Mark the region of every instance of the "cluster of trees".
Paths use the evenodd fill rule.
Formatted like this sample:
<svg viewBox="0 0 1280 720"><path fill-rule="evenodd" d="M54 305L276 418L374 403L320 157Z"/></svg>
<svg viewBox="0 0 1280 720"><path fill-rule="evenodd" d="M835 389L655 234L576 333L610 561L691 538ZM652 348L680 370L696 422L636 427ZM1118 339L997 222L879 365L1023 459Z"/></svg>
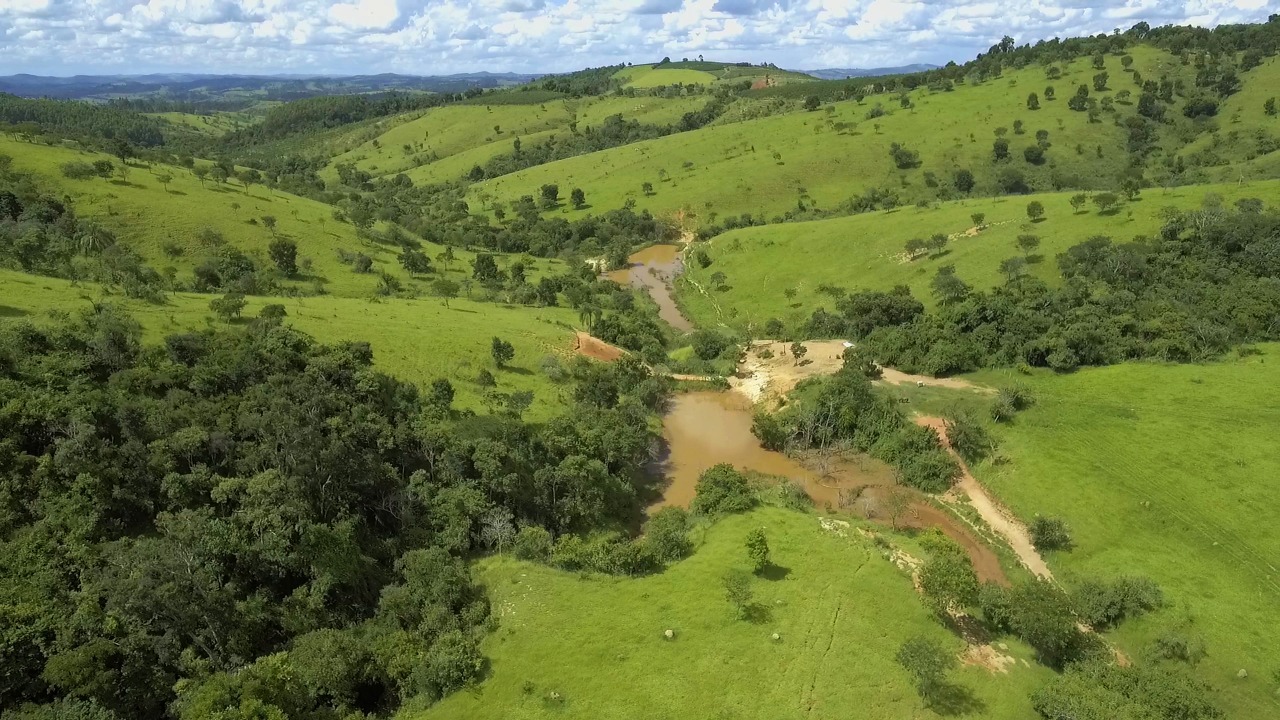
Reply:
<svg viewBox="0 0 1280 720"><path fill-rule="evenodd" d="M1119 243L1098 235L1074 246L1056 258L1064 283L1056 288L1019 272L1011 263L1008 282L989 291L975 291L949 266L940 268L931 285L940 306L928 314L905 286L890 292L862 292L839 298L835 313L819 307L800 331L804 336L857 337L878 361L913 372L946 375L988 366L1031 365L1067 371L1083 365L1104 365L1142 357L1191 362L1213 357L1240 343L1277 339L1280 331L1273 308L1280 306L1280 287L1273 281L1280 269L1280 213L1262 210L1261 200L1242 200L1238 210L1224 209L1211 200L1207 208L1188 212L1171 212L1158 236Z"/></svg>
<svg viewBox="0 0 1280 720"><path fill-rule="evenodd" d="M361 342L324 347L282 324L276 311L238 330L176 334L156 348L141 345L139 325L108 305L52 325L12 324L0 330L0 393L10 399L0 417L0 643L0 706L60 717L126 718L289 717L334 718L390 713L405 700L430 701L477 678L484 664L476 645L490 612L464 561L468 555L540 533L566 558L575 535L624 526L637 512L638 469L650 455L649 413L665 399L665 384L637 362L575 370L575 410L538 427L501 414L480 431L456 432L450 383L441 379L424 392L373 371L371 349ZM677 517L662 543L646 539L656 559L684 553Z"/></svg>
<svg viewBox="0 0 1280 720"><path fill-rule="evenodd" d="M142 147L156 147L164 144L165 140L159 121L144 115L115 106L87 102L45 99L28 99L0 93L0 130L28 141L44 137L76 140L88 145L102 147L113 141L122 141Z"/></svg>

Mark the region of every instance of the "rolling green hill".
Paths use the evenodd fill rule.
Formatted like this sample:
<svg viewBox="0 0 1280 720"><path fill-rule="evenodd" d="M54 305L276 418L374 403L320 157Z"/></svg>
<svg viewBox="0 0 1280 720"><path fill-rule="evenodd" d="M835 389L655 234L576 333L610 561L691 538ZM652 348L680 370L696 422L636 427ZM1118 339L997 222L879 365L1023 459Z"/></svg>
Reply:
<svg viewBox="0 0 1280 720"><path fill-rule="evenodd" d="M828 220L760 226L727 232L712 239L706 251L713 261L706 269L696 262L687 263L686 281L678 284L680 304L697 323L745 328L775 317L790 326L803 320L815 308L831 301L818 289L824 285L853 289L888 290L906 284L927 307L935 304L928 285L940 266L954 263L958 276L977 289L1003 284L1000 261L1025 254L1015 245L1018 235L1035 234L1042 241L1027 269L1033 275L1055 285L1060 280L1054 256L1094 235L1105 235L1121 241L1160 230L1164 208L1195 209L1208 196L1218 196L1228 206L1240 198L1274 198L1280 191L1280 180L1249 183L1187 186L1169 189L1149 189L1112 212L1103 213L1089 201L1077 212L1069 202L1074 193L1054 193L1015 197L984 198L944 203L926 208L907 207ZM911 238L927 238L937 232L950 236L944 253L909 260L903 248ZM1025 212L1029 202L1041 202L1046 212L1040 222L1031 222ZM972 215L984 214L983 228L975 228ZM725 278L718 286L711 278L719 273Z"/></svg>
<svg viewBox="0 0 1280 720"><path fill-rule="evenodd" d="M1108 189L1116 187L1128 169L1127 130L1118 122L1136 113L1133 101L1139 90L1116 56L1105 57L1109 89L1092 95L1112 98L1113 111L1090 123L1089 114L1066 107L1075 87L1089 85L1097 71L1085 57L1060 65L1061 77L1048 81L1045 66L1033 65L981 83L960 84L949 91L921 88L907 94L912 107L903 108L896 95L872 95L861 102L846 100L830 103L814 113L799 111L668 136L534 167L473 186L473 196L483 192L500 202L511 202L547 183L583 188L594 205L616 206L628 201L657 213L687 212L703 225L741 212L768 218L803 207L830 210L874 187L892 192L904 203L955 196L955 171L971 170L977 182L970 195L1004 194L1019 181L1037 192L1063 188ZM1177 115L1172 126L1158 128L1157 150L1146 160L1148 182L1162 183L1170 179L1163 162L1180 138L1204 130L1207 126ZM1145 78L1167 76L1171 82L1194 73L1171 55L1151 48L1132 48L1133 67ZM1273 72L1270 65L1244 73L1240 79L1251 94L1265 93ZM1237 180L1241 168L1196 167L1198 181ZM899 169L890 153L894 142L919 155L919 166ZM1043 164L1027 162L1023 150L1038 144L1036 132L1048 132ZM1009 144L1010 160L997 163L992 160L997 131ZM1056 100L1039 99L1039 110L1027 109L1028 94L1043 95L1046 85L1054 85ZM1266 176L1264 165L1246 171L1246 179ZM643 192L643 183L652 184L652 195Z"/></svg>

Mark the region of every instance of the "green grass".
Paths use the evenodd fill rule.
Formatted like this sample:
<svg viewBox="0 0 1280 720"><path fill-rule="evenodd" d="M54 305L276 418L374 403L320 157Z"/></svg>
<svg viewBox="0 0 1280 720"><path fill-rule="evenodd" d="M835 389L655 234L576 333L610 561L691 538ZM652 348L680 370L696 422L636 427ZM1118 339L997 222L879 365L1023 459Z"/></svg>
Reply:
<svg viewBox="0 0 1280 720"><path fill-rule="evenodd" d="M354 227L332 219L332 206L255 185L246 190L233 182L220 186L210 180L202 183L185 169L157 165L154 173L142 167L131 168L127 183L116 179L71 180L62 176L58 168L67 161L92 162L109 156L63 148L0 139L0 153L14 157L14 168L36 173L49 188L71 196L78 215L96 219L144 257L156 270L172 267L180 278L190 281L192 269L218 251L197 239L200 229L207 227L220 231L228 243L255 258L260 266L270 266L267 250L273 236L260 222L265 214L277 218L277 235L297 242L299 260L310 258L314 269L301 280L283 283L308 288L314 280L322 280L328 293L348 297L368 297L377 285L379 270L398 277L408 287L422 291L439 274L413 279L398 264L399 249L360 240ZM356 274L337 257L339 250L364 253L374 259L373 274ZM437 268L456 280L464 277L474 254L455 248L456 261L450 269ZM560 266L553 260L533 260L531 277L538 277ZM167 192L155 177L163 171L174 176ZM433 258L444 248L425 242L422 250ZM175 246L181 254L172 256L166 248ZM514 262L509 256L502 263Z"/></svg>
<svg viewBox="0 0 1280 720"><path fill-rule="evenodd" d="M1110 88L1092 97L1116 96L1125 89L1133 94L1129 105L1117 103L1115 115L1104 113L1100 122L1090 124L1086 113L1070 111L1066 104L1078 84L1089 84L1095 72L1087 58L1064 65L1062 78L1048 81L1043 67L1031 66L979 84L961 84L953 92L934 92L921 88L909 94L915 108L900 108L896 95L870 96L860 104L850 100L832 103L815 112L799 111L706 128L551 163L487 181L473 188L506 203L549 183L583 188L596 207L615 207L633 199L639 208L662 214L683 210L699 225L746 212L769 218L803 205L828 210L872 187L893 189L906 202L937 198L938 189L929 186L928 172L942 185L949 185L956 168L970 169L977 178L976 196L998 195L997 175L1006 168L1018 169L1036 191L1062 188L1114 189L1127 166L1126 131L1115 120L1133 114L1137 88L1116 57L1106 58ZM1192 71L1164 52L1134 47L1135 66L1148 78L1167 72L1178 78ZM891 160L890 147L894 141L920 154L921 167L900 171ZM1022 150L1036 143L1035 132L1048 130L1050 146L1044 165L1026 163ZM999 127L1006 128L1012 159L1006 163L992 163L992 144ZM1177 148L1176 132L1189 132L1177 106L1168 113L1180 123L1161 132L1161 147ZM1036 112L1025 108L1028 93L1042 95L1047 84L1056 87L1057 100L1043 100ZM1148 161L1148 176L1157 181L1164 177L1163 155L1157 151ZM1247 88L1266 88L1269 76L1256 70L1241 77ZM888 114L868 120L867 113L879 103ZM649 197L642 192L642 183L652 182L655 192ZM1022 136L1012 132L1016 119L1025 122ZM1251 127L1255 120L1246 118L1241 127Z"/></svg>
<svg viewBox="0 0 1280 720"><path fill-rule="evenodd" d="M674 68L660 68L650 65L637 65L617 71L613 76L624 82L625 87L650 88L681 84L693 85L698 84L712 84L716 79L716 74L700 70Z"/></svg>
<svg viewBox="0 0 1280 720"><path fill-rule="evenodd" d="M1027 383L1036 394L1036 405L998 432L1006 466L979 465L976 474L1024 519L1039 513L1064 517L1072 527L1076 549L1050 555L1050 565L1067 584L1083 577L1141 574L1153 578L1164 588L1171 607L1121 627L1117 637L1130 650L1140 650L1160 633L1192 617L1189 633L1204 637L1208 653L1197 671L1221 690L1227 718L1259 718L1280 716L1280 700L1270 674L1280 667L1280 649L1275 634L1280 595L1280 508L1275 501L1275 481L1280 475L1280 345L1262 345L1262 354L1203 365L1130 364L1085 370L1069 375L1038 373L1029 378L1001 372L979 373L975 379L992 384ZM1235 676L1242 667L1249 673L1244 681Z"/></svg>
<svg viewBox="0 0 1280 720"><path fill-rule="evenodd" d="M262 117L243 112L217 112L205 115L177 112L167 112L150 114L172 126L189 131L193 131L199 134L214 137L220 136L240 127L245 127L260 121Z"/></svg>
<svg viewBox="0 0 1280 720"><path fill-rule="evenodd" d="M940 204L924 209L913 206L820 221L777 224L731 231L713 238L708 251L714 263L706 269L688 262L688 278L708 292L704 295L690 283L678 283L680 303L695 322L707 326L721 323L742 327L775 317L790 325L802 322L818 306L832 307L832 300L817 289L824 284L856 289L886 290L905 283L925 305L933 305L929 284L940 265L955 263L959 277L982 290L1005 282L998 268L1002 260L1021 255L1015 244L1018 234L1040 235L1039 261L1028 266L1032 274L1053 284L1059 280L1055 255L1095 235L1107 235L1120 243L1140 234L1152 235L1161 227L1160 212L1168 206L1192 210L1210 193L1222 196L1228 205L1240 197L1274 198L1280 190L1280 180L1144 190L1137 200L1122 204L1116 213L1104 215L1090 202L1077 214L1068 203L1073 193L974 199ZM936 232L955 236L942 256L905 261L904 246L907 239L928 237ZM1031 223L1025 213L1028 202L1041 201L1047 211L1041 222ZM971 214L984 212L987 227L974 236L963 235L973 226ZM711 275L718 272L727 276L727 291L712 291ZM783 294L788 288L797 290L793 300Z"/></svg>
<svg viewBox="0 0 1280 720"><path fill-rule="evenodd" d="M1273 57L1242 76L1243 85L1240 91L1223 101L1215 120L1217 131L1205 134L1189 145L1184 155L1206 151L1214 152L1224 164L1204 169L1207 176L1230 180L1274 177L1280 173L1280 151L1258 156L1258 139L1261 134L1280 141L1280 116L1266 116L1263 107L1267 98L1276 97L1280 103L1280 58Z"/></svg>
<svg viewBox="0 0 1280 720"><path fill-rule="evenodd" d="M893 656L902 642L918 633L937 637L959 653L964 643L941 627L920 603L908 579L867 539L853 533L843 539L821 529L816 516L772 507L725 519L710 527L695 554L658 575L635 579L576 575L504 557L483 560L476 571L488 590L499 625L482 647L492 664L490 677L473 690L456 693L420 716L434 718L734 718L853 717L871 719L939 717L923 707ZM1049 671L1019 663L1006 675L968 666L955 673L954 680L972 691L980 707L971 716L990 718L1030 718L1028 694L1049 677ZM765 528L775 564L787 569L782 580L753 579L754 596L772 617L758 624L733 619L720 581L727 568L745 567L744 537L755 527ZM1013 655L1029 661L1027 649L1014 645ZM668 627L677 633L673 641L662 637ZM553 691L562 697L561 704L547 700Z"/></svg>
<svg viewBox="0 0 1280 720"><path fill-rule="evenodd" d="M569 404L560 387L550 382L539 368L546 355L569 356L573 337L567 325L577 322L577 314L570 309L510 307L455 298L448 309L436 298L418 300L390 299L375 303L360 299L325 296L300 298L249 297L244 318L255 317L265 304L282 303L288 311L286 322L323 342L368 341L374 352L375 368L423 388L436 378L449 378L457 391L455 406L486 413L483 392L472 380L481 369L489 369L498 380L498 392L534 391L535 402L527 417L543 420ZM143 325L146 341L158 342L169 334L220 325L207 306L214 296L183 292L170 297L160 306L116 296L105 296L97 286L0 270L0 323L24 318L43 323L49 310L74 312L91 307L90 302L108 301L124 307ZM491 337L499 336L515 345L516 357L507 370L497 371L490 356Z"/></svg>

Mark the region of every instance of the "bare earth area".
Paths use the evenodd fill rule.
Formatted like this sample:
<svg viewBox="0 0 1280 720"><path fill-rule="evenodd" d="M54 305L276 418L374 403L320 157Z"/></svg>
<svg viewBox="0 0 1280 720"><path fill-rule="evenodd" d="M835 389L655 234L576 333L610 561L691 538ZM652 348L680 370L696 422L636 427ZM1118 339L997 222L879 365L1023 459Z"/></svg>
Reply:
<svg viewBox="0 0 1280 720"><path fill-rule="evenodd" d="M971 505L991 528L1002 537L1013 550L1021 563L1039 577L1052 580L1053 576L1043 559L1035 548L1027 529L1013 514L998 503L972 475L967 465L951 447L946 435L945 423L940 417L919 416L915 419L918 424L932 428L937 432L943 443L961 465L962 477L944 499L955 501L960 493L966 496Z"/></svg>
<svg viewBox="0 0 1280 720"><path fill-rule="evenodd" d="M625 350L597 338L587 333L579 331L575 333L574 352L592 359L604 362L614 362L626 354Z"/></svg>

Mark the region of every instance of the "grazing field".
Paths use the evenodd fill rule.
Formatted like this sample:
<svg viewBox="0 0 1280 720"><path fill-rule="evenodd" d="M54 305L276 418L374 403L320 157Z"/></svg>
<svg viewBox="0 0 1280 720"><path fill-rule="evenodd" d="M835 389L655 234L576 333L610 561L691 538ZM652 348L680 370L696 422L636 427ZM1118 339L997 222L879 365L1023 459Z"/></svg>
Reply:
<svg viewBox="0 0 1280 720"><path fill-rule="evenodd" d="M680 84L710 84L716 80L716 75L706 71L680 68L661 68L651 65L637 65L619 71L613 76L624 82L625 86L639 88L649 88Z"/></svg>
<svg viewBox="0 0 1280 720"><path fill-rule="evenodd" d="M725 518L709 528L694 555L659 574L637 579L577 575L501 556L480 561L476 571L488 588L499 625L482 646L491 661L490 676L473 690L456 693L422 714L402 713L407 717L463 719L494 718L746 718L859 717L867 720L940 717L937 711L923 708L904 671L892 659L899 646L914 634L935 637L959 653L965 644L942 628L919 601L906 574L893 565L871 541L853 532L841 538L821 528L817 516L773 507ZM966 665L951 678L972 693L967 700L935 710L984 718L1026 718L1033 715L1027 695L1050 674L1030 661L1028 650L1014 643L1011 653L1019 659L1006 674ZM765 529L777 572L752 580L755 597L767 618L753 623L734 619L720 581L729 568L746 567L744 537L753 528Z"/></svg>
<svg viewBox="0 0 1280 720"><path fill-rule="evenodd" d="M1015 242L1020 234L1035 234L1042 243L1029 257L1028 273L1053 284L1060 280L1055 255L1095 235L1106 235L1119 242L1159 231L1164 208L1195 209L1209 196L1219 196L1228 207L1238 198L1274 199L1280 191L1280 180L1255 182L1145 189L1135 201L1124 202L1115 211L1103 214L1089 201L1077 212L1069 202L1074 193L973 199L920 208L912 206L821 221L776 224L731 231L713 238L707 250L713 264L704 269L696 262L687 262L687 282L677 283L681 305L696 323L706 326L721 324L744 328L776 317L789 325L803 321L816 308L832 301L818 289L822 284L856 289L886 290L906 284L927 307L935 304L928 285L939 267L954 263L959 278L981 290L1005 282L999 268L1003 260L1024 255ZM951 237L942 253L908 260L903 247L912 238L926 239L937 232ZM1046 215L1038 222L1030 222L1025 209L1033 200L1042 203ZM984 227L975 230L972 214L984 213ZM726 276L719 290L711 278L719 272Z"/></svg>
<svg viewBox="0 0 1280 720"><path fill-rule="evenodd" d="M1091 124L1087 113L1069 110L1066 103L1076 85L1087 84L1096 71L1085 58L1064 65L1062 78L1047 82L1044 67L1031 66L980 84L960 84L951 91L918 89L908 94L912 108L902 108L896 96L878 95L832 103L814 112L795 112L683 133L534 167L476 185L473 193L485 192L504 203L535 192L544 182L583 188L596 206L615 207L629 200L658 214L686 210L700 225L743 212L771 217L801 206L831 209L871 188L891 189L905 202L938 197L939 190L953 187L955 170L969 169L977 180L971 195L998 195L1009 171L1016 171L1033 190L1048 191L1063 187L1114 189L1127 167L1126 132L1117 120L1134 112L1133 99L1115 100L1115 110ZM1169 55L1145 48L1133 49L1134 65L1145 75L1167 73L1180 78L1189 71ZM1105 60L1111 78L1107 90L1093 96L1115 98L1138 90L1115 56ZM893 142L919 155L917 167L899 168L890 153ZM1042 165L1025 160L1024 149L1036 145L1038 130L1049 133ZM1266 87L1270 71L1259 67L1241 75L1243 86ZM1227 167L1192 169L1198 179L1238 179ZM993 163L993 146L998 130L1009 143L1010 160ZM1056 86L1055 100L1040 100L1038 111L1026 108L1028 93L1042 94L1047 84ZM1162 132L1161 143L1176 148L1177 132L1195 131L1181 121ZM1149 178L1158 182L1167 174L1156 155L1149 162ZM651 195L642 190L646 181L654 186ZM872 118L878 105L884 115ZM1019 135L1015 121L1024 123Z"/></svg>
<svg viewBox="0 0 1280 720"><path fill-rule="evenodd" d="M380 271L399 278L407 287L423 289L437 274L412 278L398 263L399 249L361 239L352 225L333 219L333 206L256 185L246 188L234 181L223 184L200 180L185 169L156 165L153 170L131 166L128 178L72 180L62 176L59 167L65 162L90 162L112 158L101 154L0 139L0 154L12 156L15 169L37 173L45 184L71 196L79 216L94 218L158 270L170 269L187 281L193 268L217 252L217 246L200 237L206 228L214 230L230 245L253 257L260 266L270 266L267 250L274 236L292 240L297 243L299 263L309 258L312 270L303 270L300 279L281 281L285 284L308 288L318 282L330 293L350 297L367 297L378 287ZM438 269L456 280L468 275L473 254L457 248L452 266ZM339 256L339 251L367 254L374 261L371 273L356 273ZM538 277L559 264L551 260L524 260L531 268L530 277ZM434 260L443 247L424 242L422 250ZM263 225L262 216L274 216L277 226L274 233ZM157 179L163 172L173 176L167 190Z"/></svg>
<svg viewBox="0 0 1280 720"><path fill-rule="evenodd" d="M220 136L239 128L251 125L259 121L262 117L243 112L218 112L207 114L199 114L175 112L149 114L150 115L178 128L211 136Z"/></svg>
<svg viewBox="0 0 1280 720"><path fill-rule="evenodd" d="M530 390L536 397L527 417L540 420L569 405L561 390L540 371L541 360L551 354L566 360L572 351L573 333L569 326L578 316L569 309L511 307L456 298L447 309L434 297L420 300L391 299L375 302L360 299L323 296L299 298L249 297L243 316L247 322L267 304L283 304L288 314L285 322L326 343L349 341L368 342L373 348L375 368L425 389L435 378L448 378L457 392L454 406L486 412L485 388L473 382L480 370L488 369L495 377L499 394ZM0 270L0 322L26 318L36 323L46 320L48 311L75 312L90 308L93 301L119 304L143 325L147 342L158 342L168 335L222 324L208 308L213 296L183 292L170 296L162 306L104 294L97 286ZM516 358L503 370L498 370L490 357L490 342L495 335L514 344Z"/></svg>
<svg viewBox="0 0 1280 720"><path fill-rule="evenodd" d="M1207 653L1197 671L1221 691L1227 718L1259 718L1280 716L1280 699L1272 673L1280 668L1280 647L1276 641L1277 608L1280 604L1280 510L1274 500L1280 469L1280 344L1261 345L1260 352L1205 365L1128 364L1083 370L1069 375L1037 374L1029 378L998 372L978 373L975 379L992 384L1025 383L1036 393L1035 405L998 433L1007 464L978 466L975 473L1023 519L1039 514L1063 517L1072 528L1076 549L1048 556L1054 571L1067 583L1083 576L1147 575L1162 585L1171 604L1164 610L1123 626L1117 634L1125 647L1140 651L1166 632L1203 640Z"/></svg>

